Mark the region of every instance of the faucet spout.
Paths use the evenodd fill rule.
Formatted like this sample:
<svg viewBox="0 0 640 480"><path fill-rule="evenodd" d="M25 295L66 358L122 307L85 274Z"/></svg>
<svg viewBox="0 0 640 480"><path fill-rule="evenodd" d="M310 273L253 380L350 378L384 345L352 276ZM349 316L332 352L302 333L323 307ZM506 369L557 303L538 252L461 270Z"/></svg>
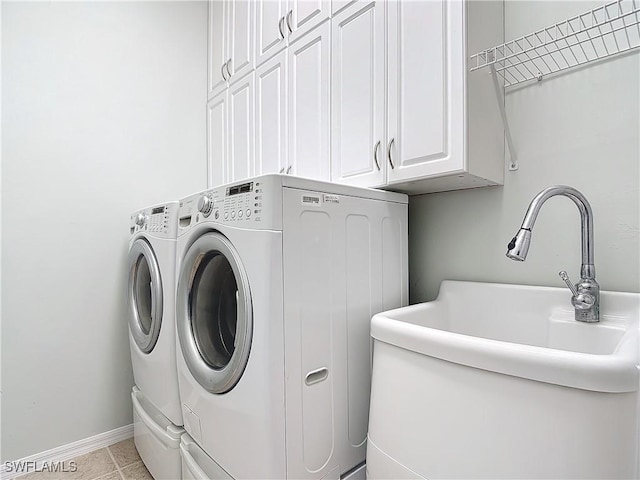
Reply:
<svg viewBox="0 0 640 480"><path fill-rule="evenodd" d="M558 195L567 197L575 203L580 213L581 219L581 245L582 251L581 280L576 286L579 296L594 296L594 301L590 308L576 308L576 320L587 322L599 322L599 286L595 279L595 273L593 239L593 215L590 204L582 193L569 186L559 185L550 187L542 191L533 198L526 213L520 229L508 245L507 257L519 261L525 261L531 240L531 233L542 205L550 198ZM572 301L575 307L576 301L574 297Z"/></svg>

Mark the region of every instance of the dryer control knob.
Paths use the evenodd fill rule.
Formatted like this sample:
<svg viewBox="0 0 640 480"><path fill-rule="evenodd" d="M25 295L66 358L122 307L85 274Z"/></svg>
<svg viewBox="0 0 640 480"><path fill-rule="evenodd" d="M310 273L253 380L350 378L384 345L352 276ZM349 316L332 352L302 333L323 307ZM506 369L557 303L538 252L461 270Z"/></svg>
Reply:
<svg viewBox="0 0 640 480"><path fill-rule="evenodd" d="M135 224L141 227L145 224L147 219L145 214L144 213L140 213L136 216L135 220Z"/></svg>
<svg viewBox="0 0 640 480"><path fill-rule="evenodd" d="M200 197L197 203L197 207L200 212L204 214L202 215L208 216L211 212L213 207L213 203L209 197L205 195L205 196Z"/></svg>

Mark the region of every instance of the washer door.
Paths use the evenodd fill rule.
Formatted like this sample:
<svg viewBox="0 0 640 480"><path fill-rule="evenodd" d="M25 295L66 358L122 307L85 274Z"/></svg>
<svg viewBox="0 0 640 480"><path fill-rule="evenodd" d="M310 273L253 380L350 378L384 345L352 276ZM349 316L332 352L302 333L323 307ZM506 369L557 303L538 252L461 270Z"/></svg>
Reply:
<svg viewBox="0 0 640 480"><path fill-rule="evenodd" d="M134 242L129 251L129 266L128 299L130 311L129 323L133 338L142 352L149 353L154 347L158 339L162 322L163 304L163 293L160 272L157 260L151 247L146 240L139 238Z"/></svg>
<svg viewBox="0 0 640 480"><path fill-rule="evenodd" d="M237 252L231 243L219 233L211 231L198 238L188 249L183 260L179 278L177 294L177 331L182 352L190 372L203 388L212 393L224 393L232 389L240 379L248 361L252 332L252 302L247 276Z"/></svg>

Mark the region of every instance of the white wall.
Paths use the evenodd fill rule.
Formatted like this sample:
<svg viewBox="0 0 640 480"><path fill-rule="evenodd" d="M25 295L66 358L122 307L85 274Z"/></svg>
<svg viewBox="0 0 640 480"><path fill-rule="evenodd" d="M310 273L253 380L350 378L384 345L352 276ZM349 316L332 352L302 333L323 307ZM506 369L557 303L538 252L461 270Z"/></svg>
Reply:
<svg viewBox="0 0 640 480"><path fill-rule="evenodd" d="M132 423L130 392L132 382L125 312L125 286L129 215L133 210L158 202L175 199L206 187L205 105L206 101L206 2L2 2L2 460L14 460Z"/></svg>
<svg viewBox="0 0 640 480"><path fill-rule="evenodd" d="M519 228L529 202L540 190L555 184L568 184L583 192L592 205L595 221L595 261L598 282L604 290L640 291L639 225L640 209L640 97L640 58L637 51L545 79L541 82L507 91L506 108L519 158L520 168L517 172L506 172L504 187L442 193L412 197L410 202L410 290L412 303L435 299L441 280L450 279L564 286L557 272L565 268L577 282L580 263L580 220L577 207L567 198L552 198L543 206L534 229L529 257L523 264L505 258L506 245ZM544 2L506 1L505 6L505 36L510 40L601 5L603 2Z"/></svg>

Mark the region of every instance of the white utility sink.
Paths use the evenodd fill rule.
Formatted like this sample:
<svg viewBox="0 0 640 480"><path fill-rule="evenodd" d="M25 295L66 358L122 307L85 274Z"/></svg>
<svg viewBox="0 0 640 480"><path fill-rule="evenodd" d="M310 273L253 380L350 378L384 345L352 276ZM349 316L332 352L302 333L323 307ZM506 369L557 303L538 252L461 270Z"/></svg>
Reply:
<svg viewBox="0 0 640 480"><path fill-rule="evenodd" d="M575 322L569 289L483 283L444 281L437 300L381 313L372 318L371 335L375 339L367 469L371 478L638 478L638 389L640 294L601 291L600 300L600 323Z"/></svg>

